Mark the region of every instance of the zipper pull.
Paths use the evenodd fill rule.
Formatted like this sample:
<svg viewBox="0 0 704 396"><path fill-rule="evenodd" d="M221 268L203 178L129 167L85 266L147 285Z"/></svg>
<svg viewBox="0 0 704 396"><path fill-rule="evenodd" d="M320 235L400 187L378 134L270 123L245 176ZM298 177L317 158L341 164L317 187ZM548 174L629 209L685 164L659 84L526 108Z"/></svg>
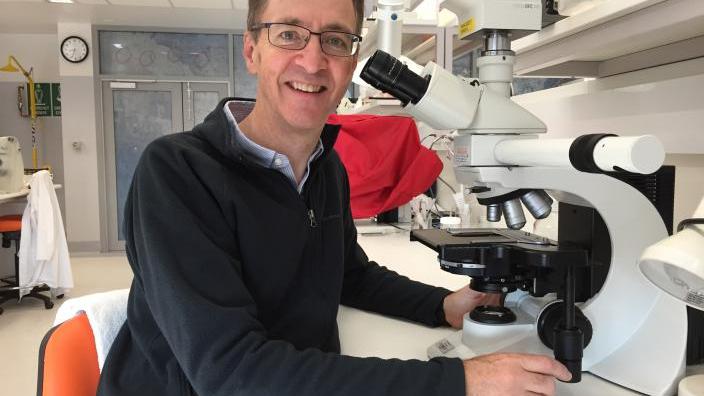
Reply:
<svg viewBox="0 0 704 396"><path fill-rule="evenodd" d="M312 208L308 210L308 215L310 223L310 226L313 228L317 227L317 222L315 218L315 214Z"/></svg>

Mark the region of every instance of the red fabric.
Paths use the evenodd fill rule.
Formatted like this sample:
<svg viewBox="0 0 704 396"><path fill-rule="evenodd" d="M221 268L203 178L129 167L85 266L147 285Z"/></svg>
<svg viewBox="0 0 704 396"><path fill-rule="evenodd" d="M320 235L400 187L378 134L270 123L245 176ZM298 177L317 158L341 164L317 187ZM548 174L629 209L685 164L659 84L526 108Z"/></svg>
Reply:
<svg viewBox="0 0 704 396"><path fill-rule="evenodd" d="M426 191L438 177L443 167L442 163L435 153L421 145L415 122L411 118L396 116L352 115L330 115L328 123L341 125L340 133L334 146L347 170L350 182L352 218L367 218L407 203L414 197Z"/></svg>

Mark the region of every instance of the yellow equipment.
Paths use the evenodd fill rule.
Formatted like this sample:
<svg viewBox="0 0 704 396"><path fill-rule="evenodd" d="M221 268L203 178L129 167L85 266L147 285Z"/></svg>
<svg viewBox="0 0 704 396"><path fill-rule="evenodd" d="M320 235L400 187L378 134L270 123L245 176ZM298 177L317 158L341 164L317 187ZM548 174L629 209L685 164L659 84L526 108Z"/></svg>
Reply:
<svg viewBox="0 0 704 396"><path fill-rule="evenodd" d="M28 71L24 69L17 59L13 56L9 56L7 65L1 68L0 71L5 72L20 72L24 75L28 82L29 88L28 96L29 100L30 108L31 132L32 136L32 167L36 169L38 166L38 150L36 140L37 126L36 103L34 88L34 81L32 77L32 68Z"/></svg>

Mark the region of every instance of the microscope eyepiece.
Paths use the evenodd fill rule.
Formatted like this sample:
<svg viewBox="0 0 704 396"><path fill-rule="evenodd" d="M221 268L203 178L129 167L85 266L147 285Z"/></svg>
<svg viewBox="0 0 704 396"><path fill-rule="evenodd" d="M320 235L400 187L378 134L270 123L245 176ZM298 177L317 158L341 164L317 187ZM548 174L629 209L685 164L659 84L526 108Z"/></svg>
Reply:
<svg viewBox="0 0 704 396"><path fill-rule="evenodd" d="M396 58L381 50L377 50L368 60L360 74L361 78L372 86L397 98L402 102L404 106L410 103L416 104L425 94L428 88L429 81L408 69L408 67Z"/></svg>

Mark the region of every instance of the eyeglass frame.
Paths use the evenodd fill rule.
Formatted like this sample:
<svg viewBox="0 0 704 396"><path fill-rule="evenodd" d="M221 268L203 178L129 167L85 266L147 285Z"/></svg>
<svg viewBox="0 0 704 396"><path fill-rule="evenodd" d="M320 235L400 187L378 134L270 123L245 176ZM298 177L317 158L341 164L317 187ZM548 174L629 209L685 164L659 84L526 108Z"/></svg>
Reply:
<svg viewBox="0 0 704 396"><path fill-rule="evenodd" d="M359 53L360 44L362 41L362 36L357 34L338 30L327 30L319 32L316 32L306 27L294 23L284 22L261 22L254 25L247 30L251 31L255 31L263 29L267 29L267 39L269 43L277 48L293 51L299 51L305 48L310 41L310 36L314 34L318 36L322 52L327 55L343 58L353 57ZM281 47L272 42L269 35L271 25L285 25L297 27L305 30L309 32L308 40L306 40L304 46L297 49ZM342 55L330 54L323 49L322 35L325 33L341 33L349 35L357 39L357 45L354 53L349 55Z"/></svg>

